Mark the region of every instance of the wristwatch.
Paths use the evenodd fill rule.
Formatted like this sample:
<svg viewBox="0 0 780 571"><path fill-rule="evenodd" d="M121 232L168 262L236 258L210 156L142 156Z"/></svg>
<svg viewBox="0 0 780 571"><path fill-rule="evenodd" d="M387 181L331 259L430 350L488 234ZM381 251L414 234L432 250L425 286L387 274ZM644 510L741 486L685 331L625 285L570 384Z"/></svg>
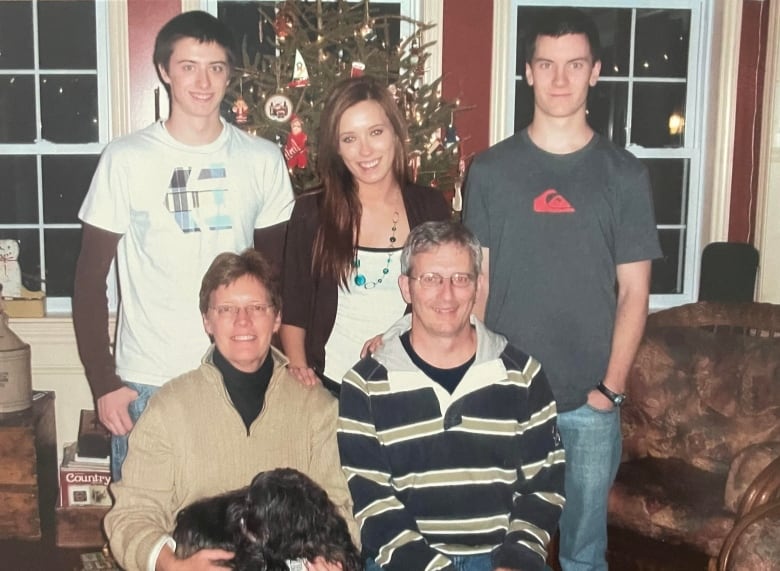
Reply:
<svg viewBox="0 0 780 571"><path fill-rule="evenodd" d="M601 381L596 387L600 392L612 402L614 406L618 407L622 405L626 398L626 394L622 393L617 393L611 390L604 385Z"/></svg>

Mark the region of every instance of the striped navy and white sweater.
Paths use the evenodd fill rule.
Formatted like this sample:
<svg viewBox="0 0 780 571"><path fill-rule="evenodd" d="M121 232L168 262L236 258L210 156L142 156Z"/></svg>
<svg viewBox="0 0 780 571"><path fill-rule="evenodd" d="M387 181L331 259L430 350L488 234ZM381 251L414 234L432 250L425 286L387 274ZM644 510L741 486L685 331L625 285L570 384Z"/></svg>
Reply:
<svg viewBox="0 0 780 571"><path fill-rule="evenodd" d="M371 357L363 359L345 375L341 388L338 439L341 460L353 499L355 516L360 526L364 554L386 569L404 571L453 569L450 556L492 553L492 565L525 571L544 570L546 547L557 526L564 502L564 452L557 428L556 404L540 364L471 317L477 333L476 358L452 395L414 366L398 337L412 325L408 314L384 335L382 347Z"/></svg>

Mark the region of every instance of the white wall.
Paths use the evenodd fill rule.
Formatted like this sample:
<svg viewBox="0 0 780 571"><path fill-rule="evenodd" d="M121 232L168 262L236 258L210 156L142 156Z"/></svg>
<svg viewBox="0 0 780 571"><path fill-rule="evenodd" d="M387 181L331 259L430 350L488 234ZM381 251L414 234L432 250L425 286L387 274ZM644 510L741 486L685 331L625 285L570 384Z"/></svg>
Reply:
<svg viewBox="0 0 780 571"><path fill-rule="evenodd" d="M763 104L762 139L762 154L760 158L759 181L759 201L757 206L756 243L760 256L757 290L757 300L767 302L780 303L780 225L778 221L780 217L780 2L776 1L769 2L769 29Z"/></svg>

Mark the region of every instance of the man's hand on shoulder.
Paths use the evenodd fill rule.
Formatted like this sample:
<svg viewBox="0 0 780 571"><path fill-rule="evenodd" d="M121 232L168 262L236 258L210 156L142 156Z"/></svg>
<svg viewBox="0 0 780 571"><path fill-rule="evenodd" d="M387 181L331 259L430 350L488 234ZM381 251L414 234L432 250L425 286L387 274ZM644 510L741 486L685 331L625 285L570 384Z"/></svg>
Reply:
<svg viewBox="0 0 780 571"><path fill-rule="evenodd" d="M235 555L231 552L219 549L203 549L198 551L188 558L180 559L176 557L167 545L160 553L157 560L156 571L223 571L226 567L224 563L232 559Z"/></svg>
<svg viewBox="0 0 780 571"><path fill-rule="evenodd" d="M134 390L126 386L124 386L102 396L97 400L98 416L101 423L115 436L121 436L126 434L132 429L133 424L128 411L128 405L138 397L138 393Z"/></svg>

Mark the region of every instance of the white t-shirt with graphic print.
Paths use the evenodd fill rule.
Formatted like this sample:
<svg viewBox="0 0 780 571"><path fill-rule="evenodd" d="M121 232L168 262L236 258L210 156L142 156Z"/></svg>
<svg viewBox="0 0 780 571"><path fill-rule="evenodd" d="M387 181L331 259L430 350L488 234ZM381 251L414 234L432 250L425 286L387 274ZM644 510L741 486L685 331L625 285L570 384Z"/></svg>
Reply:
<svg viewBox="0 0 780 571"><path fill-rule="evenodd" d="M289 218L293 203L292 189L281 152L273 143L247 134L223 122L223 130L215 142L200 146L185 145L174 139L160 122L110 143L104 151L79 215L84 222L105 230L123 235L118 245L117 262L121 299L116 347L117 374L124 380L159 386L171 378L196 367L209 344L198 307L198 295L203 275L216 255L225 251L239 252L253 244L253 229L274 225Z"/></svg>

